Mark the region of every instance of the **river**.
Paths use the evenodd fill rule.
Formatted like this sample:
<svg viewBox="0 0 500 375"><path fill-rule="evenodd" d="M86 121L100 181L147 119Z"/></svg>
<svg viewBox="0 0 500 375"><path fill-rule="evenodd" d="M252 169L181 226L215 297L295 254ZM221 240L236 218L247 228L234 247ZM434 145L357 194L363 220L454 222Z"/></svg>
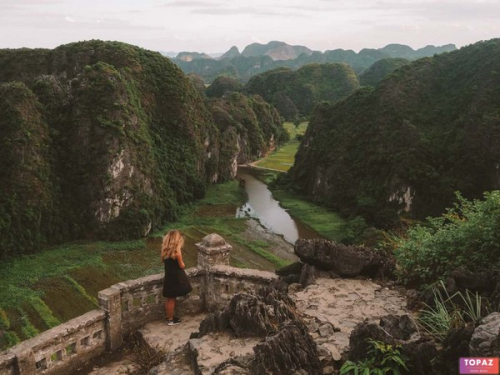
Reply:
<svg viewBox="0 0 500 375"><path fill-rule="evenodd" d="M237 209L236 217L243 217L248 216L258 219L264 227L277 234L282 235L286 241L292 244L299 238L321 238L321 236L298 220L291 217L289 213L279 205L279 202L274 199L271 192L265 184L254 176L248 168L239 167L236 177L245 181L245 188L247 195L247 202L242 206Z"/></svg>

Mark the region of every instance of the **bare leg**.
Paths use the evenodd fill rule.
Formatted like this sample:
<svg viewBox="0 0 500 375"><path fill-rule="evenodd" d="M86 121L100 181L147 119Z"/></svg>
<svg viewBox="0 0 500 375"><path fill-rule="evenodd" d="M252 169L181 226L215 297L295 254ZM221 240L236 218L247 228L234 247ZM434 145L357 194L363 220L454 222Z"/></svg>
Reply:
<svg viewBox="0 0 500 375"><path fill-rule="evenodd" d="M166 318L169 320L173 320L176 300L175 296L174 298L167 298L165 302Z"/></svg>

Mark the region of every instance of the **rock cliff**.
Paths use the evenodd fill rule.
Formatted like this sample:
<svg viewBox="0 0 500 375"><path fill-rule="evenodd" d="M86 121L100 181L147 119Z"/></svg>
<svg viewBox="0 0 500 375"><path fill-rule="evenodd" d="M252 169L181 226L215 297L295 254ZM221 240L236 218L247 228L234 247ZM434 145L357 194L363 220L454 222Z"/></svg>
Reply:
<svg viewBox="0 0 500 375"><path fill-rule="evenodd" d="M175 220L181 205L202 197L207 183L220 181L234 176L238 152L238 137L247 144L250 158L266 151L276 139L269 127L282 127L279 118L268 119L256 146L249 130L234 131L229 135L219 129L201 96L181 70L160 54L118 42L91 41L64 45L52 50L0 50L0 147L2 168L0 202L0 255L38 251L44 244L82 238L122 239L140 237L167 220ZM251 115L250 125L260 128L264 116ZM268 104L255 101L249 104L256 110Z"/></svg>
<svg viewBox="0 0 500 375"><path fill-rule="evenodd" d="M446 207L450 207L455 197L454 192L458 190L467 198L480 198L484 191L500 188L500 175L498 169L500 162L500 124L498 96L500 92L498 65L500 55L500 39L495 39L465 47L457 51L422 59L401 67L379 84L376 89L362 89L335 105L318 105L314 113L289 175L291 185L310 197L347 215L362 215L371 223L384 227L393 226L399 213L406 212L415 219L440 215Z"/></svg>

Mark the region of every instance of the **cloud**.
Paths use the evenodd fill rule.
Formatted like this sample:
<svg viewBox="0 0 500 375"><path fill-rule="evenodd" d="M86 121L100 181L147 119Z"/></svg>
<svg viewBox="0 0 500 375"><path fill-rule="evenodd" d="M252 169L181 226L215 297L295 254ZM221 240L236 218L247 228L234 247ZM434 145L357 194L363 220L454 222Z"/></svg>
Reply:
<svg viewBox="0 0 500 375"><path fill-rule="evenodd" d="M67 16L65 17L65 21L74 23L76 21L72 18Z"/></svg>
<svg viewBox="0 0 500 375"><path fill-rule="evenodd" d="M219 2L207 2L196 0L176 0L164 4L161 6L172 7L210 7L223 5L225 3Z"/></svg>
<svg viewBox="0 0 500 375"><path fill-rule="evenodd" d="M262 8L252 7L231 7L233 8L225 7L209 7L205 8L192 9L191 14L213 15L229 15L233 16L240 15L248 15L271 16L293 16L291 17L302 16L295 12L286 11L282 11Z"/></svg>

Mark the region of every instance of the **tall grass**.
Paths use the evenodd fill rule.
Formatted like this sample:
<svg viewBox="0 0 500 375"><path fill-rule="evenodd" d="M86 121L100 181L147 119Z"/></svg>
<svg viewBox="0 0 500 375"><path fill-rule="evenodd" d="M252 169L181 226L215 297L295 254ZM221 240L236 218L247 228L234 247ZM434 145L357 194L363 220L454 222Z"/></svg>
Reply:
<svg viewBox="0 0 500 375"><path fill-rule="evenodd" d="M479 322L485 316L489 313L487 301L480 296L477 292L475 294L466 289L465 293L457 292L452 295L449 294L444 283L441 281L432 287L433 297L434 302L433 306L426 304L426 307L419 314L418 321L423 330L437 341L442 342L451 329L463 327L467 321Z"/></svg>

